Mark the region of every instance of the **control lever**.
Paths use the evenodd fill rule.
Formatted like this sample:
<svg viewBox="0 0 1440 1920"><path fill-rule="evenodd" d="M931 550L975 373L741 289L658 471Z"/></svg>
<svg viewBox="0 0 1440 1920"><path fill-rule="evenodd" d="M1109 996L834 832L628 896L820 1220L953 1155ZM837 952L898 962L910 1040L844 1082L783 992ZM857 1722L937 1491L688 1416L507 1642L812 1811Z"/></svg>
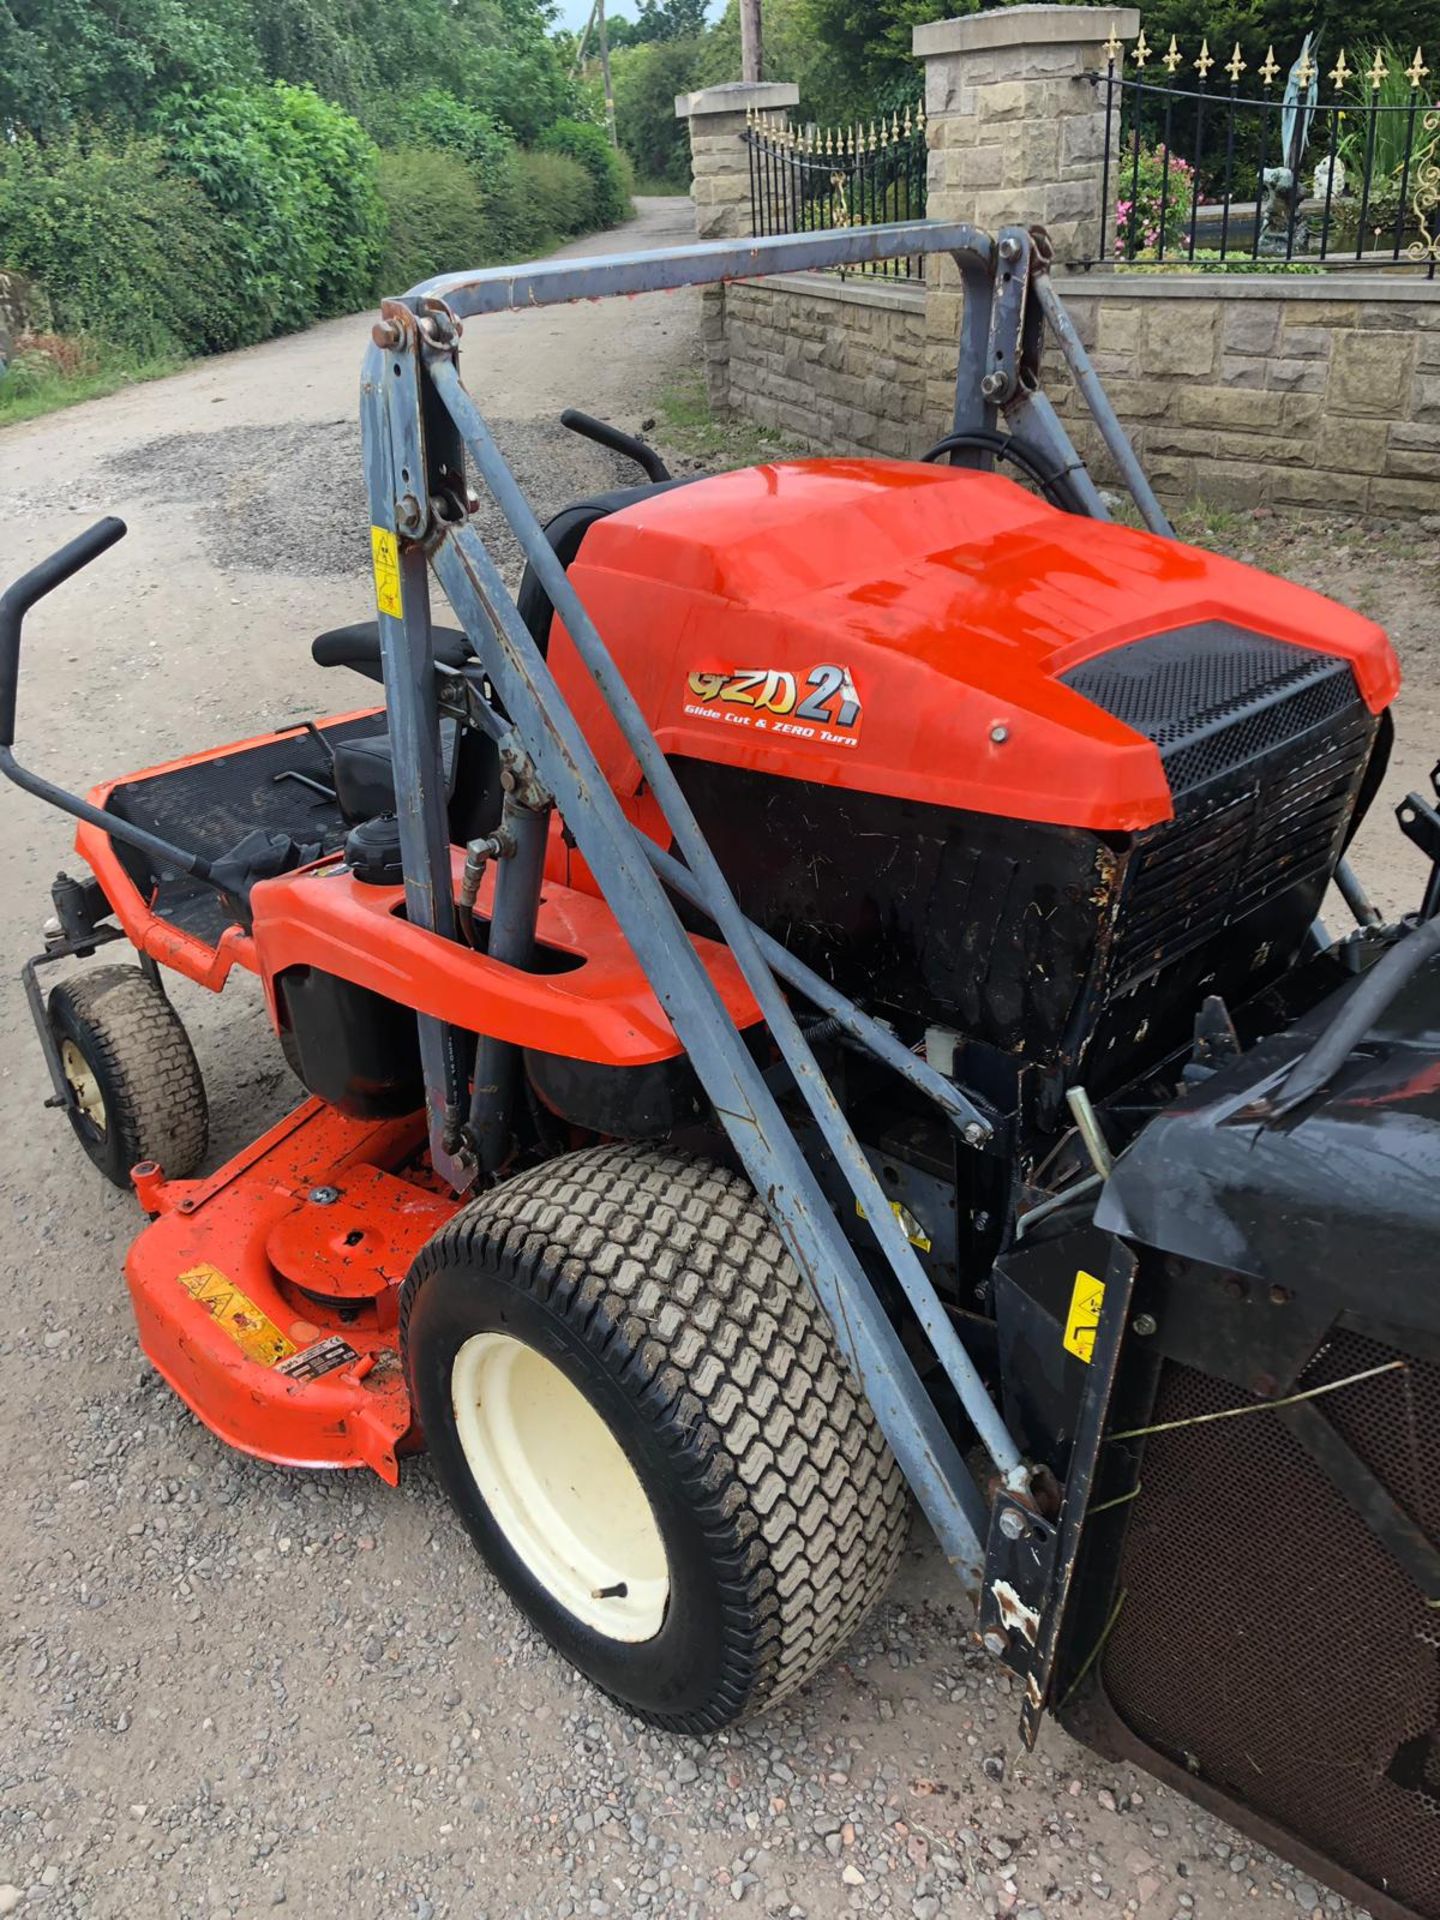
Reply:
<svg viewBox="0 0 1440 1920"><path fill-rule="evenodd" d="M578 409L567 408L560 415L561 424L568 429L634 461L643 469L652 481L665 482L673 477L659 454L638 436L629 434Z"/></svg>

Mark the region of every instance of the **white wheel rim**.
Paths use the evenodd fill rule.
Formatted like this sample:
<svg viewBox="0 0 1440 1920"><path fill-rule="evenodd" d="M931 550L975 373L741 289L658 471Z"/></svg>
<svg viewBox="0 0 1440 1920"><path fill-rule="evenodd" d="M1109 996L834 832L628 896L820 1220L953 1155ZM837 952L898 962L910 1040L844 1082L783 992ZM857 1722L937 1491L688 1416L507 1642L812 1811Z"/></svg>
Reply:
<svg viewBox="0 0 1440 1920"><path fill-rule="evenodd" d="M61 1057L64 1076L74 1095L77 1109L102 1136L106 1131L106 1112L104 1099L97 1079L84 1055L73 1040L66 1038L61 1042Z"/></svg>
<svg viewBox="0 0 1440 1920"><path fill-rule="evenodd" d="M510 1546L544 1590L584 1625L612 1639L635 1644L653 1638L663 1623L670 1589L666 1551L646 1493L625 1452L589 1400L560 1369L533 1348L507 1334L491 1331L467 1338L455 1355L450 1382L457 1433L475 1483Z"/></svg>

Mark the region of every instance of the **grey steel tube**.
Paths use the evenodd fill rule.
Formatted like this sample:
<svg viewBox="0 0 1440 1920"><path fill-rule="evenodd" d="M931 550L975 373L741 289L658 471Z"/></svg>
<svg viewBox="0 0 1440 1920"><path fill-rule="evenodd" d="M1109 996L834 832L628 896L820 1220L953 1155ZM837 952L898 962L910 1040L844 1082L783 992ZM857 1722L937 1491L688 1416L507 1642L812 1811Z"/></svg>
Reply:
<svg viewBox="0 0 1440 1920"><path fill-rule="evenodd" d="M1072 372L1106 446L1150 531L1173 538L1175 532L1159 503L1074 326L1072 320L1048 273L1038 273L1032 278L1031 291L1036 298Z"/></svg>
<svg viewBox="0 0 1440 1920"><path fill-rule="evenodd" d="M985 231L963 222L920 221L698 244L680 248L461 271L422 282L403 296L408 305L439 298L457 318L575 301L715 284L740 278L864 264L883 259L948 252L987 268L993 257L993 241Z"/></svg>
<svg viewBox="0 0 1440 1920"><path fill-rule="evenodd" d="M1027 1492L1030 1478L1024 1458L891 1208L871 1165L807 1047L794 1015L757 947L749 927L650 727L497 447L448 350L426 355L436 392L461 431L467 450L516 536L576 650L622 731L705 897L705 905L737 961L776 1042L867 1219L893 1273L987 1453L1009 1488Z"/></svg>

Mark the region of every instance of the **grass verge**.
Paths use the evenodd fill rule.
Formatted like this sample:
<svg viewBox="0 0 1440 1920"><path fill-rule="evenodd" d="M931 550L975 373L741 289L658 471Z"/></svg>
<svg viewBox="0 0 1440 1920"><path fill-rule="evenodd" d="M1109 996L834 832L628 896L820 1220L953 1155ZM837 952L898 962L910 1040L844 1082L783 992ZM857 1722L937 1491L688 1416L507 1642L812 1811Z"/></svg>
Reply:
<svg viewBox="0 0 1440 1920"><path fill-rule="evenodd" d="M184 357L142 358L90 341L66 340L62 343L45 336L39 344L22 344L0 383L0 427L32 420L74 404L106 395L120 388L173 373L186 364Z"/></svg>
<svg viewBox="0 0 1440 1920"><path fill-rule="evenodd" d="M667 448L704 467L720 470L756 464L775 459L796 457L808 451L777 432L764 429L743 418L723 419L711 410L703 373L697 369L688 371L660 394L657 410L661 435Z"/></svg>

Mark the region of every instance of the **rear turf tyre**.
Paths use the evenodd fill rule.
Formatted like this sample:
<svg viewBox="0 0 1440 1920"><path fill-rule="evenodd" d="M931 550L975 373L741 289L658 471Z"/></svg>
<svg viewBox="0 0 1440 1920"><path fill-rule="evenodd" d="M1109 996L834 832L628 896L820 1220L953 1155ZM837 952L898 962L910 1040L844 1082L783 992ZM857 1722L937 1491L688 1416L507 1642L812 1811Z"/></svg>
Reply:
<svg viewBox="0 0 1440 1920"><path fill-rule="evenodd" d="M615 1145L564 1156L504 1184L464 1210L421 1250L402 1293L400 1331L414 1402L438 1475L483 1557L517 1604L569 1662L646 1721L676 1732L707 1733L773 1703L823 1666L885 1590L904 1543L909 1508L902 1476L838 1350L828 1323L746 1182L710 1162L666 1151Z"/></svg>
<svg viewBox="0 0 1440 1920"><path fill-rule="evenodd" d="M208 1108L201 1074L184 1026L166 998L137 967L112 966L94 969L59 984L49 996L48 1014L72 1097L66 1116L91 1162L117 1187L129 1188L131 1167L143 1161L155 1161L171 1179L189 1177L205 1155L208 1133Z"/></svg>

